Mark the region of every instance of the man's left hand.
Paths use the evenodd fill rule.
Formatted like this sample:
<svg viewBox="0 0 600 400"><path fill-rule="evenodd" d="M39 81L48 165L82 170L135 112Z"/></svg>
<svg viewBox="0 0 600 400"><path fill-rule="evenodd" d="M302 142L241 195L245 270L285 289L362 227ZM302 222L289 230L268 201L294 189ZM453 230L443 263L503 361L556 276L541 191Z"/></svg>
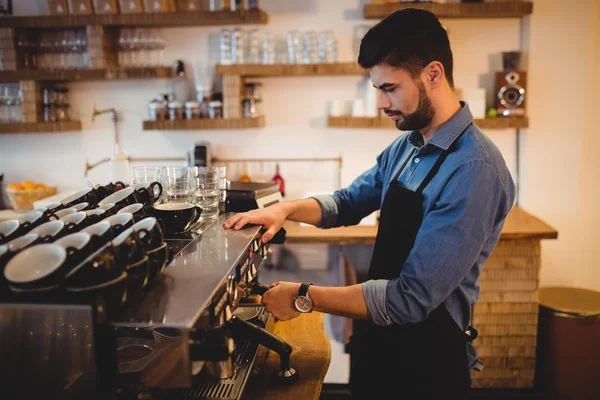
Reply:
<svg viewBox="0 0 600 400"><path fill-rule="evenodd" d="M294 306L294 298L297 294L300 287L300 283L284 282L277 282L272 284L270 289L263 294L261 302L266 306L266 310L272 314L276 318L283 321L293 319L301 314Z"/></svg>

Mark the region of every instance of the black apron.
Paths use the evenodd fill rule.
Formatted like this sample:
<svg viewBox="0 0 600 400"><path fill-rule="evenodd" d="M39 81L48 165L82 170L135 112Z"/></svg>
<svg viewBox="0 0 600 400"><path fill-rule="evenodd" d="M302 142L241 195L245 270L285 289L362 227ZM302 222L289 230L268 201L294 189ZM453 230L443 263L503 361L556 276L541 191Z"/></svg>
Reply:
<svg viewBox="0 0 600 400"><path fill-rule="evenodd" d="M427 319L419 323L400 325L394 324L383 327L366 320L354 320L354 329L350 345L351 361L350 383L353 399L416 399L464 399L470 383L466 343L476 338L476 331L470 327L470 336L461 330L442 303L428 315ZM399 277L403 266L413 246L423 218L423 191L434 177L450 152L454 149L457 138L452 146L442 153L415 193L398 182L398 178L414 154L414 149L389 185L381 210L379 226L369 271L369 279L393 279Z"/></svg>

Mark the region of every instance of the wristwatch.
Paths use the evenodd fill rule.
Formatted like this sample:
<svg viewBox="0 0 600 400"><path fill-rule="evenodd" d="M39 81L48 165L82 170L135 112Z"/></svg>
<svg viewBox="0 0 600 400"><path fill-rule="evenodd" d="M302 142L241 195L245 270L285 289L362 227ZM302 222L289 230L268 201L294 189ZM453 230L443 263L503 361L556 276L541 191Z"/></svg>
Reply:
<svg viewBox="0 0 600 400"><path fill-rule="evenodd" d="M308 296L308 287L313 283L302 283L299 289L296 297L294 297L294 306L296 310L302 313L307 313L312 312L313 306L312 302Z"/></svg>

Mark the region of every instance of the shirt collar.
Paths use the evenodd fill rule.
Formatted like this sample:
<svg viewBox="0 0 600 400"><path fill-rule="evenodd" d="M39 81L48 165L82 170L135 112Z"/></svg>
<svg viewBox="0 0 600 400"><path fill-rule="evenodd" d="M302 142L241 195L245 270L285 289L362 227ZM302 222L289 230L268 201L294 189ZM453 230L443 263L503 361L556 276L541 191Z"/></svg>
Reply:
<svg viewBox="0 0 600 400"><path fill-rule="evenodd" d="M458 112L439 129L428 143L444 150L447 150L457 138L467 127L472 122L473 118L467 103L461 101L461 110ZM423 138L421 134L418 130L410 132L408 140L410 144L416 147L421 147L423 144Z"/></svg>

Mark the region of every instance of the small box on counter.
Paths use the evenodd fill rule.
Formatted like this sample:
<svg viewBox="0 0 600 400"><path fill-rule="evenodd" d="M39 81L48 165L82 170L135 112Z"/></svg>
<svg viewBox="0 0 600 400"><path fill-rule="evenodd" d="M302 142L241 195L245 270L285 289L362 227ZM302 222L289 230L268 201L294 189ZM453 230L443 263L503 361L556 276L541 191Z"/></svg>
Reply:
<svg viewBox="0 0 600 400"><path fill-rule="evenodd" d="M85 15L92 14L93 12L92 4L92 0L69 0L69 10L71 14L78 15Z"/></svg>
<svg viewBox="0 0 600 400"><path fill-rule="evenodd" d="M93 0L94 12L96 14L118 14L118 7L117 0Z"/></svg>
<svg viewBox="0 0 600 400"><path fill-rule="evenodd" d="M175 0L144 0L144 8L147 13L153 13L172 12L176 11Z"/></svg>
<svg viewBox="0 0 600 400"><path fill-rule="evenodd" d="M142 13L144 10L142 0L119 0L120 11L122 14L133 13Z"/></svg>
<svg viewBox="0 0 600 400"><path fill-rule="evenodd" d="M68 10L67 0L47 0L47 4L50 15L65 15L69 14L69 8Z"/></svg>

